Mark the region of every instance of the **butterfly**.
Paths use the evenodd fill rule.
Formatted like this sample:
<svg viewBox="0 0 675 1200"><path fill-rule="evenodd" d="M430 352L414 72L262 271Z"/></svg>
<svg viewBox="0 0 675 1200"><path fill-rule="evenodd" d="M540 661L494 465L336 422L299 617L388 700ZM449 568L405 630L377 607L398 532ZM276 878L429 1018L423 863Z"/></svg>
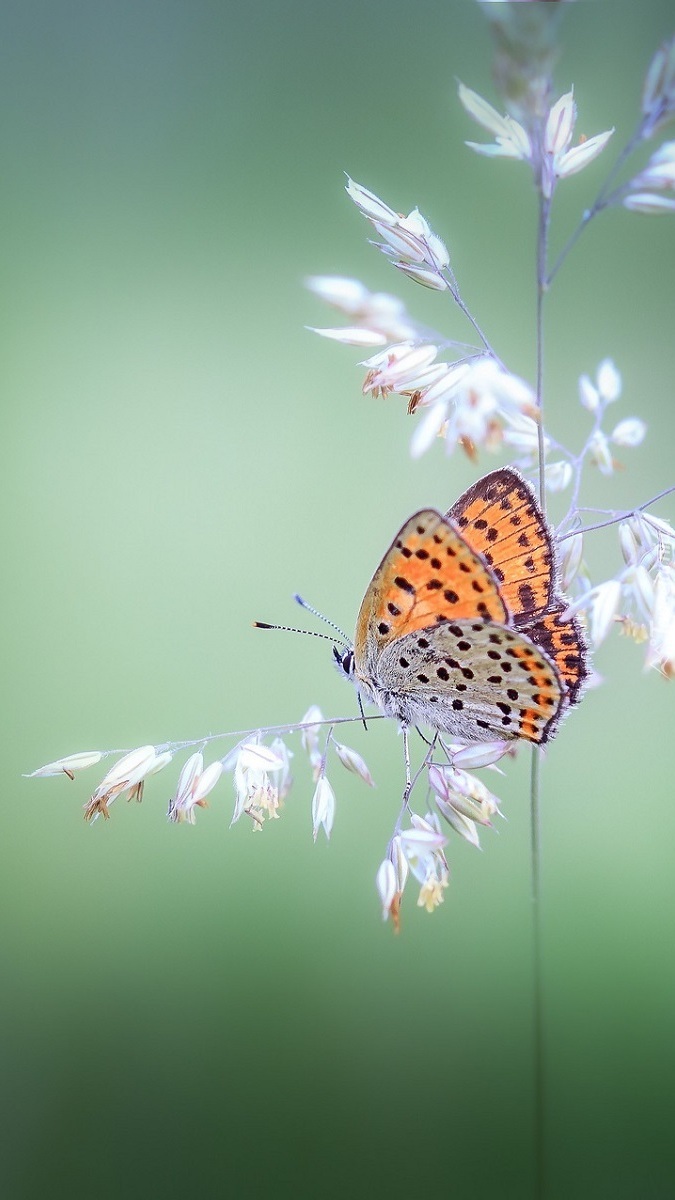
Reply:
<svg viewBox="0 0 675 1200"><path fill-rule="evenodd" d="M488 474L468 489L444 515L430 508L414 513L398 532L372 578L359 610L353 648L333 648L338 667L351 679L363 697L406 726L424 724L468 743L520 739L542 745L553 737L564 714L580 700L588 669L588 654L581 625L576 617L561 619L567 603L560 589L554 539L533 490L516 469L504 468Z"/></svg>

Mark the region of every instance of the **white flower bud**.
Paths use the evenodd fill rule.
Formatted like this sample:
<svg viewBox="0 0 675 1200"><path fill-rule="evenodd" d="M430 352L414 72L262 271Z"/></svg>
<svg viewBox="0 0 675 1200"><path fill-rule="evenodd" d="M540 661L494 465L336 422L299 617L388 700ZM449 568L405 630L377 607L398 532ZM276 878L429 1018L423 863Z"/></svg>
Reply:
<svg viewBox="0 0 675 1200"><path fill-rule="evenodd" d="M348 177L346 189L349 196L364 214L371 219L389 225L396 225L399 219L398 214L373 193L368 190Z"/></svg>
<svg viewBox="0 0 675 1200"><path fill-rule="evenodd" d="M502 739L480 744L466 746L452 755L453 767L475 769L493 764L509 751L510 743Z"/></svg>
<svg viewBox="0 0 675 1200"><path fill-rule="evenodd" d="M409 863L403 851L400 835L395 835L390 844L389 849L389 857L394 867L396 879L396 889L399 893L403 892L409 872Z"/></svg>
<svg viewBox="0 0 675 1200"><path fill-rule="evenodd" d="M616 401L621 396L622 384L621 376L613 361L609 358L602 361L598 369L597 376L597 385L601 397L607 403Z"/></svg>
<svg viewBox="0 0 675 1200"><path fill-rule="evenodd" d="M316 749L319 732L324 720L323 715L320 709L317 705L312 705L303 716L300 723L304 727L301 732L301 743L305 752L310 753Z"/></svg>
<svg viewBox="0 0 675 1200"><path fill-rule="evenodd" d="M461 382L467 375L470 369L468 364L464 362L453 364L442 364L443 370L437 381L432 384L425 392L421 403L425 407L429 407L439 400L447 400L459 386Z"/></svg>
<svg viewBox="0 0 675 1200"><path fill-rule="evenodd" d="M610 436L612 441L617 445L624 447L636 447L642 442L645 436L647 428L646 423L638 418L627 418L618 423Z"/></svg>
<svg viewBox="0 0 675 1200"><path fill-rule="evenodd" d="M347 277L335 276L311 276L305 279L305 286L322 300L348 315L360 312L366 306L371 293L361 281Z"/></svg>
<svg viewBox="0 0 675 1200"><path fill-rule="evenodd" d="M29 778L54 776L62 773L72 778L72 773L79 770L85 769L100 762L103 756L101 752L95 751L79 752L51 762L23 777Z"/></svg>
<svg viewBox="0 0 675 1200"><path fill-rule="evenodd" d="M205 798L214 788L222 775L223 769L222 761L216 760L206 767L197 781L193 793L193 801L196 805Z"/></svg>
<svg viewBox="0 0 675 1200"><path fill-rule="evenodd" d="M675 571L672 566L664 566L657 575L654 588L654 604L649 636L649 644L645 664L646 668L654 667L660 671L665 679L675 679Z"/></svg>
<svg viewBox="0 0 675 1200"><path fill-rule="evenodd" d="M416 235L403 228L400 221L396 226L386 225L379 222L373 222L375 229L389 247L405 259L421 264L427 261L427 251L425 246Z"/></svg>
<svg viewBox="0 0 675 1200"><path fill-rule="evenodd" d="M153 746L144 746L131 751L116 763L105 776L97 791L102 792L124 785L125 790L145 777L152 769L156 761L156 753Z"/></svg>
<svg viewBox="0 0 675 1200"><path fill-rule="evenodd" d="M333 827L335 812L335 794L325 775L321 775L317 783L312 802L312 814L313 836L315 842L320 828L322 825L328 840Z"/></svg>
<svg viewBox="0 0 675 1200"><path fill-rule="evenodd" d="M576 534L565 539L562 545L559 556L562 586L564 591L568 591L578 574L583 559L583 534Z"/></svg>
<svg viewBox="0 0 675 1200"><path fill-rule="evenodd" d="M430 254L427 258L431 265L436 267L440 270L444 270L449 265L450 257L447 247L439 236L431 232L426 239Z"/></svg>
<svg viewBox="0 0 675 1200"><path fill-rule="evenodd" d="M382 907L382 915L384 921L388 918L397 892L397 885L395 868L391 860L387 857L379 866L376 877L376 884Z"/></svg>
<svg viewBox="0 0 675 1200"><path fill-rule="evenodd" d="M645 132L646 136L652 133L671 112L675 101L675 37L671 37L659 47L652 59L644 82L642 98L642 112L647 117L651 117L653 121Z"/></svg>
<svg viewBox="0 0 675 1200"><path fill-rule="evenodd" d="M582 375L579 380L579 395L582 406L592 413L596 412L599 406L599 395L597 390L587 375Z"/></svg>
<svg viewBox="0 0 675 1200"><path fill-rule="evenodd" d="M167 750L157 755L153 764L146 773L146 777L157 774L167 766L173 759L173 752Z"/></svg>
<svg viewBox="0 0 675 1200"><path fill-rule="evenodd" d="M614 461L609 447L609 443L606 437L601 430L596 430L589 440L588 447L590 460L597 466L603 475L609 475L613 474L614 468Z"/></svg>
<svg viewBox="0 0 675 1200"><path fill-rule="evenodd" d="M334 747L340 761L345 768L358 776L370 787L375 787L374 782L369 770L362 756L352 748L333 740Z"/></svg>
<svg viewBox="0 0 675 1200"><path fill-rule="evenodd" d="M623 201L623 206L630 211L645 215L661 215L675 211L675 199L671 199L656 193L641 192L627 195Z"/></svg>
<svg viewBox="0 0 675 1200"><path fill-rule="evenodd" d="M262 770L278 770L284 766L283 760L268 747L261 743L251 742L242 745L239 751L238 762L241 769Z"/></svg>
<svg viewBox="0 0 675 1200"><path fill-rule="evenodd" d="M173 807L179 807L184 804L186 798L192 795L193 788L203 769L203 756L200 752L196 752L187 759L180 773L178 782L173 802Z"/></svg>
<svg viewBox="0 0 675 1200"><path fill-rule="evenodd" d="M404 391L409 392L413 391L422 393L415 408L427 406L424 402L424 398L430 388L440 380L444 378L447 370L447 365L444 363L438 363L422 369L412 380L407 380Z"/></svg>
<svg viewBox="0 0 675 1200"><path fill-rule="evenodd" d="M345 344L364 348L385 345L388 340L384 334L370 329L359 327L345 327L325 328L306 326L307 330L315 333L324 338L336 341Z"/></svg>
<svg viewBox="0 0 675 1200"><path fill-rule="evenodd" d="M553 492L559 492L568 487L572 477L572 466L567 460L545 465L545 477L546 487Z"/></svg>
<svg viewBox="0 0 675 1200"><path fill-rule="evenodd" d="M419 458L432 444L441 431L447 415L447 401L441 400L431 407L427 411L416 427L411 440L410 452L413 459Z"/></svg>
<svg viewBox="0 0 675 1200"><path fill-rule="evenodd" d="M658 190L675 187L675 142L665 142L651 157L646 168L633 178L630 184L631 189L638 191L653 188Z"/></svg>
<svg viewBox="0 0 675 1200"><path fill-rule="evenodd" d="M613 578L595 588L591 605L591 638L596 647L604 640L617 613L621 597L621 583Z"/></svg>
<svg viewBox="0 0 675 1200"><path fill-rule="evenodd" d="M508 128L507 119L477 93L460 82L458 88L458 94L460 101L467 112L485 129L499 137L508 137Z"/></svg>
<svg viewBox="0 0 675 1200"><path fill-rule="evenodd" d="M442 848L447 842L447 838L439 831L429 825L424 827L405 830L400 835L401 846L409 862L421 856L427 855Z"/></svg>
<svg viewBox="0 0 675 1200"><path fill-rule="evenodd" d="M562 96L551 108L546 123L544 138L544 148L548 153L556 155L561 154L568 146L572 136L576 119L576 107L572 90Z"/></svg>
<svg viewBox="0 0 675 1200"><path fill-rule="evenodd" d="M403 273L416 282L430 289L439 291L448 290L448 284L439 272L434 269L414 266L408 264L404 262L397 261L393 265Z"/></svg>
<svg viewBox="0 0 675 1200"><path fill-rule="evenodd" d="M437 346L429 343L422 343L416 346L407 348L406 353L399 355L396 359L383 365L372 374L372 386L379 387L384 386L398 391L404 386L411 386L422 371L426 369L434 360L438 352Z"/></svg>
<svg viewBox="0 0 675 1200"><path fill-rule="evenodd" d="M461 812L459 808L437 796L436 800L439 810L452 829L470 844L480 850L480 843L479 836L475 821Z"/></svg>
<svg viewBox="0 0 675 1200"><path fill-rule="evenodd" d="M603 150L613 133L614 128L590 138L565 152L556 162L555 169L557 176L562 179L577 173L591 163Z"/></svg>
<svg viewBox="0 0 675 1200"><path fill-rule="evenodd" d="M636 537L634 529L629 521L624 521L619 524L619 538L622 555L627 565L635 564L638 560L642 551L642 546Z"/></svg>
<svg viewBox="0 0 675 1200"><path fill-rule="evenodd" d="M628 587L642 613L648 617L652 614L654 603L654 585L648 571L642 563L630 567L624 576L624 585Z"/></svg>

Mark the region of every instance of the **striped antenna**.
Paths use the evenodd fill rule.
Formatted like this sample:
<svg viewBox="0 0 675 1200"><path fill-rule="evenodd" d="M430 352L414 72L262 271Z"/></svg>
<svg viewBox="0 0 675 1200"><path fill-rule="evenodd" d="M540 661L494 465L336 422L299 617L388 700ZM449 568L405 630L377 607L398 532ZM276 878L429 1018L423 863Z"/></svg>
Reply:
<svg viewBox="0 0 675 1200"><path fill-rule="evenodd" d="M329 635L318 632L280 625L267 623L258 621L253 621L253 627L262 629L286 631L309 636L312 636L331 641L334 645L335 639Z"/></svg>
<svg viewBox="0 0 675 1200"><path fill-rule="evenodd" d="M294 599L300 606L310 612L315 616L323 621L337 632L345 645L350 646L352 642L343 631L331 620L301 597L299 594L295 594Z"/></svg>

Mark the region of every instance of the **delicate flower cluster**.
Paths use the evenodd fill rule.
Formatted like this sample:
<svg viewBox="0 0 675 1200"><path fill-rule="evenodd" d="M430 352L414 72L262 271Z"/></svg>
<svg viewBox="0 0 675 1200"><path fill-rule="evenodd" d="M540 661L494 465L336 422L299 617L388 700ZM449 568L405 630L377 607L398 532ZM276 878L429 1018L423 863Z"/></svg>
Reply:
<svg viewBox="0 0 675 1200"><path fill-rule="evenodd" d="M407 880L411 874L420 886L417 904L430 913L442 903L449 880L449 866L444 852L448 839L442 828L441 820L472 845L479 849L478 825L490 826L492 817L500 812L498 800L476 776L456 765L461 761L471 762L475 767L491 765L509 749L506 742L494 743L463 748L459 746L447 747L450 760L446 765L431 764L428 769L427 778L436 811L429 811L423 816L411 812L409 829L397 830L389 845L387 853L377 872L376 881L384 919L391 917L397 930L400 922L400 905Z"/></svg>
<svg viewBox="0 0 675 1200"><path fill-rule="evenodd" d="M441 903L450 874L443 850L448 840L441 827L441 820L473 845L479 846L477 825L488 826L499 809L497 799L467 768L490 766L512 749L506 741L467 746L456 744L446 746L439 740L448 760L444 765L431 764L426 772L436 811L423 817L411 813L411 829L396 828L387 857L376 875L384 912L398 918L401 896L409 872L420 883L419 905L431 911ZM171 823L195 825L196 810L208 807L206 799L226 772L232 772L235 795L232 825L245 815L252 820L254 832L262 829L267 821L276 819L293 783L289 762L293 756L284 739L277 735L267 745L259 732L240 741L227 755L204 766L203 750L194 751L184 763L167 810ZM326 720L317 706L312 706L294 729L299 731L315 784L311 805L312 832L315 842L321 829L329 839L335 819L336 795L326 770L329 752L333 752L342 766L373 788L373 778L361 754L333 737L334 723ZM91 822L99 816L109 819L109 805L119 796L142 800L145 780L166 766L185 745L170 747L143 746L123 755L106 774L85 806L84 817ZM33 772L31 778L64 774L73 779L75 771L98 764L104 756L100 751L77 753L50 763Z"/></svg>
<svg viewBox="0 0 675 1200"><path fill-rule="evenodd" d="M420 457L438 437L442 439L447 453L451 453L458 444L472 460L476 460L479 446L493 453L509 442L514 430L527 429L536 445L538 412L533 391L523 380L505 370L490 357L482 356L469 363L448 366L443 363L443 373L429 386L420 386L420 380L413 380L414 390L410 394L411 410L427 409L415 430L411 443L411 453L414 458ZM386 366L379 377L387 378Z"/></svg>
<svg viewBox="0 0 675 1200"><path fill-rule="evenodd" d="M586 615L592 644L596 647L602 644L614 623L635 642L648 644L644 667L657 669L667 678L675 678L675 530L665 521L645 512L635 512L618 524L619 540L624 566L614 578L592 586L583 571L584 586L566 612L583 611ZM576 542L575 553L577 571L583 570L579 534L569 542Z"/></svg>
<svg viewBox="0 0 675 1200"><path fill-rule="evenodd" d="M134 800L141 802L143 795L145 779L163 769L172 760L173 754L168 750L158 750L151 746L143 746L123 756L107 773L92 795L84 811L85 820L94 820L100 815L109 820L109 806L118 797L126 794L128 801ZM69 763L72 767L72 755Z"/></svg>
<svg viewBox="0 0 675 1200"><path fill-rule="evenodd" d="M675 211L675 142L664 142L652 155L646 167L627 184L621 185L609 195L604 188L594 207L595 212L613 203L622 203L627 210L647 215L659 215ZM642 141L647 140L660 128L675 116L675 36L660 46L651 62L644 82L642 98L642 117L637 133L627 149L631 150Z"/></svg>
<svg viewBox="0 0 675 1200"><path fill-rule="evenodd" d="M262 830L265 820L277 819L279 815L278 809L290 790L292 779L290 772L290 753L281 738L276 738L269 747L258 738L254 740L248 740L234 749L225 760L225 769L232 769L235 792L235 805L231 823L236 823L243 814L252 819L254 832Z"/></svg>
<svg viewBox="0 0 675 1200"><path fill-rule="evenodd" d="M602 425L608 406L618 400L621 394L621 377L615 365L609 358L600 363L594 383L586 374L579 378L579 399L581 404L593 417L593 425L584 445L578 453L570 451L546 433L542 439L545 467L545 482L547 490L553 493L562 492L575 482L575 494L569 513L562 523L563 527L577 516L576 504L582 469L587 463L596 467L604 475L612 475L619 465L614 457L613 448L636 448L644 439L647 428L645 422L635 416L621 419L610 432L604 432ZM514 406L510 409L502 403L500 412L505 425L500 440L518 455L517 462L523 471L533 476L538 472L539 436L537 413L523 403L519 409ZM556 456L552 462L546 461L552 450Z"/></svg>
<svg viewBox="0 0 675 1200"><path fill-rule="evenodd" d="M543 196L551 198L557 181L575 174L591 163L603 150L613 133L613 128L581 141L575 147L571 144L577 117L577 111L572 90L565 94L551 107L544 128L543 145L532 139L524 127L508 115L503 116L474 91L460 83L459 98L467 112L484 128L496 136L493 144L466 143L469 147L485 156L514 158L529 162L540 179Z"/></svg>
<svg viewBox="0 0 675 1200"><path fill-rule="evenodd" d="M449 253L444 243L431 229L428 223L416 207L407 216L399 215L375 194L349 178L345 190L370 223L381 241L374 243L390 260L393 266L414 281L434 290L446 291L452 286L444 272L449 266Z"/></svg>
<svg viewBox="0 0 675 1200"><path fill-rule="evenodd" d="M490 355L473 351L450 362L437 360L441 346L429 340L411 338L390 345L362 362L366 372L362 393L384 398L393 393L405 398L409 413L421 412L422 417L411 440L411 454L418 458L440 437L448 454L460 445L474 462L480 447L494 453L503 445L522 444L525 438L534 452L537 445L537 407L533 391L525 382L502 367ZM344 331L320 329L314 331L351 344L366 344L365 334L375 332L347 326Z"/></svg>
<svg viewBox="0 0 675 1200"><path fill-rule="evenodd" d="M351 319L352 325L335 328L308 328L326 338L359 347L381 346L391 341L414 340L419 334L419 330L407 313L403 301L389 293L372 293L358 280L337 276L314 276L306 279L306 286L323 301Z"/></svg>

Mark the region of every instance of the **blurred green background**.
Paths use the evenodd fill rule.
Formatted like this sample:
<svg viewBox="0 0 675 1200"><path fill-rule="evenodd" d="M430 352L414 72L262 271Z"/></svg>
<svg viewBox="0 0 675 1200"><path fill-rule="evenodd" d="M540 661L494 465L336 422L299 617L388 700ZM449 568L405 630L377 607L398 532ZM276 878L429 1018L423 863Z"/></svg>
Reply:
<svg viewBox="0 0 675 1200"><path fill-rule="evenodd" d="M75 749L121 747L297 719L312 701L330 715L355 713L355 696L332 669L327 644L252 631L253 618L297 622L296 589L351 630L364 588L395 527L418 505L447 506L476 475L502 460L407 456L412 425L400 404L362 398L359 352L315 339L303 326L335 321L301 286L307 273L355 274L374 288L400 291L414 314L462 338L467 329L447 301L392 275L342 188L345 170L403 211L417 203L448 243L465 298L512 369L533 375L533 195L523 166L478 159L461 143L482 136L456 102L456 77L493 99L488 28L474 3L219 3L215 1L7 3L0 18L2 132L4 655L6 666L2 994L4 1193L13 1197L442 1195L521 1198L531 1192L531 986L527 756L523 753L498 786L509 821L483 836L483 853L451 843L452 887L432 919L407 898L402 936L381 924L373 881L400 800L401 744L389 725L344 735L367 756L378 790L333 769L339 808L332 843L310 841L311 784L301 752L285 816L254 839L243 821L229 833L230 783L224 782L194 828L168 826L164 816L176 770L150 781L143 806L115 805L110 824L83 825L80 807L100 776L26 781L20 774ZM673 686L642 672L642 650L615 636L596 659L607 686L590 694L550 751L544 769L544 928L550 1196L672 1196L673 1044ZM557 282L548 307L548 399L553 431L576 445L586 429L575 380L611 354L624 374L618 416L645 416L650 436L612 480L590 479L586 503L627 506L674 482L673 222L610 211L587 233ZM634 127L642 78L656 45L673 31L670 3L578 3L565 12L557 90L575 84L584 134L616 125L617 150ZM553 237L559 246L594 193L615 150L561 189ZM590 548L598 578L617 569L615 534Z"/></svg>

